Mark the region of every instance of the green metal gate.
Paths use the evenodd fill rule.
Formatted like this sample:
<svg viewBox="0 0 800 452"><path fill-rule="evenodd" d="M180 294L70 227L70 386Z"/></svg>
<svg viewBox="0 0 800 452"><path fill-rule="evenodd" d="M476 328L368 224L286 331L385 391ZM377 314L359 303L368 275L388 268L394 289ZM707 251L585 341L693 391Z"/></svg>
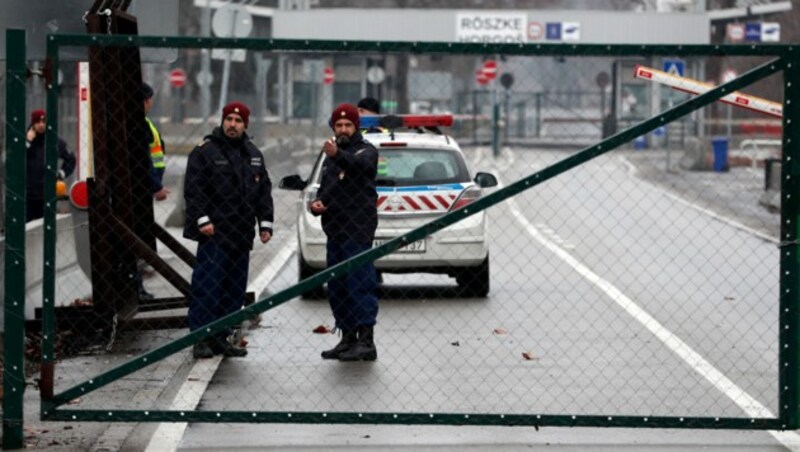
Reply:
<svg viewBox="0 0 800 452"><path fill-rule="evenodd" d="M800 131L795 124L800 96L797 85L800 54L795 45L726 46L720 45L697 46L481 44L392 42L349 42L80 35L50 35L47 42L49 65L59 68L59 51L65 47L134 47L160 49L242 49L290 58L331 58L343 54L351 56L435 56L473 61L483 56L512 60L528 58L600 58L653 60L658 57L707 58L729 57L754 58L752 69L733 80L695 97L681 99L676 105L631 126L543 166L485 196L469 206L446 215L347 262L317 273L313 277L263 298L239 312L175 340L160 345L98 375L57 391L52 387L42 387L41 418L48 420L155 422L354 423L553 426L582 426L792 430L797 428L798 352L798 280L797 231L798 211L796 182L800 173L794 154L800 139ZM737 416L718 402L719 413L701 414L699 406L676 404L662 412L645 407L641 412L623 412L588 401L580 403L580 389L569 385L546 393L550 402L521 408L509 402L506 410L463 409L467 406L482 407L477 401L456 407L445 405L410 410L390 402L401 397L392 393L386 410L372 411L360 405L345 409L309 409L307 403L262 411L243 402L209 410L177 411L158 409L136 410L119 407L80 409L68 405L72 400L85 397L167 357L180 352L208 336L296 301L301 294L367 261L373 261L483 211L497 211L503 202L544 189L545 184L682 118L712 104L724 96L774 75L783 87L781 202L779 246L773 251L780 264L771 263L766 274L779 273L779 286L771 291L775 308L766 310L778 319L762 337L769 348L760 352L778 356L774 367L768 360L766 374L778 377L757 394L777 401ZM23 203L24 117L25 58L23 32L8 32L7 132L8 163L5 284L5 301L4 440L7 448L21 445L22 412L25 288L13 282L25 279ZM44 260L42 336L42 369L58 370L53 342L56 338L55 301L58 297L55 194L50 190L44 222ZM477 145L490 141L486 134L489 112L464 112L463 128L455 131L463 146L473 138ZM557 270L532 265L515 268L509 257L494 271L510 275L502 281L509 285L548 271L546 279L558 286ZM61 129L57 115L48 116L47 146L48 166L44 187L55 185L55 139ZM638 395L659 405L669 405L657 391L659 368L650 373L635 374L650 393ZM311 144L299 144L297 149L309 149L307 155L313 157L320 125L324 128L324 111L311 124L303 123L300 135L313 138ZM558 368L568 374L569 369L584 370L587 379L613 378L603 374L602 363L582 369L568 361ZM50 81L47 110L58 111L61 99L58 82ZM502 395L522 394L539 379L507 382L517 388ZM486 389L489 398L493 395L478 371L474 371L475 389ZM756 351L743 342L735 353L751 357ZM708 363L690 349L685 359L696 359L700 368ZM639 205L640 209L658 217L657 206ZM572 293L579 300L590 301L595 294ZM707 337L714 336L715 327L710 320L701 323L709 328ZM539 313L548 321L546 312L532 311L515 314L524 317ZM604 312L584 311L587 317L602 317ZM496 251L512 257L519 248ZM689 397L685 387L677 386L678 396ZM691 254L692 249L676 249L674 255ZM574 403L560 404L559 399L568 395ZM653 250L657 256L674 244L664 244L664 248ZM713 340L698 340L713 349ZM774 416L770 416L768 406L778 407ZM590 279L603 270L587 271ZM644 335L660 335L657 327ZM617 288L605 287L607 294ZM552 301L569 302L567 298Z"/></svg>

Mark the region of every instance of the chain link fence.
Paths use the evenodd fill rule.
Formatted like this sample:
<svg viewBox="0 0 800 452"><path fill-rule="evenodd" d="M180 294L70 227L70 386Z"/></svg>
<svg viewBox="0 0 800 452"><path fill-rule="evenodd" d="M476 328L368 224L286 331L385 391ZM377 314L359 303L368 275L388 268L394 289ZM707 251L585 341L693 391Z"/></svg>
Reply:
<svg viewBox="0 0 800 452"><path fill-rule="evenodd" d="M781 428L794 414L781 404L795 389L795 364L782 329L791 327L782 310L794 309L795 269L781 260L794 231L781 231L781 210L764 187L765 166L788 162L790 147L781 147L781 120L746 112L739 129L723 136L715 124L726 112L712 104L693 111L689 95L632 75L635 65L655 66L663 55L685 57L688 77L702 78L703 68L729 53L751 62L741 90L754 96L783 81L784 60L762 67L766 55L792 57L786 48L586 46L537 46L536 50L512 46L332 43L131 38L133 43L178 55L171 64L145 64L122 79L102 77L116 69L102 64L137 67L137 48L102 47L117 57L92 59L88 99L81 80L64 80L57 95L59 136L94 136L94 146L76 150L97 181L89 185L89 212L58 200L54 276L55 329L54 357L53 398L46 400L44 417L95 420L221 420L249 422L348 422ZM187 164L207 149L202 144L223 119L220 106L235 99L251 107L246 133L268 169L274 213L271 240L262 245L255 230L244 299L238 300L234 317L212 324L211 332L248 351L247 357L219 359L209 387L188 397L182 410L154 397L131 398L138 374L170 355L191 361L192 345L204 340L205 328L183 337L193 266L197 244L184 236L187 194ZM307 206L319 180L322 142L334 135L328 123L335 105L376 96L384 113L452 116L452 127L363 134L379 148L377 199L396 202L394 209L378 207L379 240L418 231L353 263L334 269L333 274L373 260L379 276L376 362L348 363L320 359L320 353L339 341L323 284L333 276L324 263L325 235ZM163 139L166 158L163 185L170 193L159 202L147 169L145 127L126 122L126 136L113 137L113 120L143 101L134 89L143 80L155 88L154 106L148 114ZM410 168L445 152L455 169L444 179L416 179ZM230 45L246 57L204 75L202 58ZM41 286L27 281L26 321L41 320ZM75 113L86 100L112 125L101 131ZM230 215L256 208L262 196L212 201L237 207ZM498 76L483 86L475 78L489 59L498 63ZM58 45L87 45L87 37L57 37ZM491 173L499 185L479 187L477 172ZM368 79L367 69L378 60L385 77ZM279 189L280 181L294 175L298 191ZM102 364L81 366L82 355L103 356ZM91 43L126 45L121 39L96 36ZM227 266L211 285L242 272ZM779 140L753 149L741 145L746 140ZM125 202L142 204L142 210L116 210ZM324 82L325 67L335 72L333 83ZM255 165L244 173L258 186ZM456 203L468 189L474 195L464 203ZM112 193L113 203L97 201Z"/></svg>

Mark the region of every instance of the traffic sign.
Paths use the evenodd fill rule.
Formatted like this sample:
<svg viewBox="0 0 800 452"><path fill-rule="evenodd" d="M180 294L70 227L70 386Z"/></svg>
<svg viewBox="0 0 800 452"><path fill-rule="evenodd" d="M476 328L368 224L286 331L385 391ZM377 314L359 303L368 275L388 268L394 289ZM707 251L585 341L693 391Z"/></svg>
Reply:
<svg viewBox="0 0 800 452"><path fill-rule="evenodd" d="M169 79L170 85L176 88L180 88L185 86L187 78L186 74L184 70L179 68L176 68L171 71L169 75Z"/></svg>
<svg viewBox="0 0 800 452"><path fill-rule="evenodd" d="M485 61L481 70L489 80L495 80L497 73L497 61L492 60Z"/></svg>
<svg viewBox="0 0 800 452"><path fill-rule="evenodd" d="M323 73L323 82L325 85L329 85L333 83L335 79L335 74L333 69L329 67L325 67Z"/></svg>
<svg viewBox="0 0 800 452"><path fill-rule="evenodd" d="M503 87L507 89L510 89L514 82L514 78L512 74L507 72L500 76L500 82Z"/></svg>
<svg viewBox="0 0 800 452"><path fill-rule="evenodd" d="M726 27L726 35L729 41L734 42L740 42L744 40L745 36L745 25L741 23L729 23Z"/></svg>
<svg viewBox="0 0 800 452"><path fill-rule="evenodd" d="M375 65L371 66L367 69L366 75L367 81L372 84L379 84L383 82L385 78L385 71L379 66Z"/></svg>
<svg viewBox="0 0 800 452"><path fill-rule="evenodd" d="M232 37L241 38L249 36L253 27L253 21L252 16L245 6L240 4L232 4L228 3L217 9L212 19L212 30L216 36L225 38Z"/></svg>
<svg viewBox="0 0 800 452"><path fill-rule="evenodd" d="M685 61L681 59L663 59L663 71L669 74L683 77L685 74Z"/></svg>
<svg viewBox="0 0 800 452"><path fill-rule="evenodd" d="M489 83L490 79L487 74L482 70L484 69L480 69L476 71L476 82L480 85L485 85Z"/></svg>
<svg viewBox="0 0 800 452"><path fill-rule="evenodd" d="M544 26L539 22L529 22L528 27L528 38L533 41L541 40L544 34Z"/></svg>
<svg viewBox="0 0 800 452"><path fill-rule="evenodd" d="M750 42L759 42L762 40L761 31L761 23L745 23L745 33L744 40Z"/></svg>

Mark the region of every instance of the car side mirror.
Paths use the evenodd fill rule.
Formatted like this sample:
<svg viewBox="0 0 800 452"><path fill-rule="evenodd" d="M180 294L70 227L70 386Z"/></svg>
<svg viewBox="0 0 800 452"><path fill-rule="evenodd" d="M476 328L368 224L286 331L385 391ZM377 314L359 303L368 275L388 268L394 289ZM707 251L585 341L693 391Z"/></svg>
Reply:
<svg viewBox="0 0 800 452"><path fill-rule="evenodd" d="M287 190L294 190L298 191L302 190L307 186L307 182L302 179L299 175L290 175L282 178L279 183L279 188Z"/></svg>
<svg viewBox="0 0 800 452"><path fill-rule="evenodd" d="M475 183L479 186L483 188L497 186L498 182L497 178L493 174L482 172L477 172L474 178Z"/></svg>

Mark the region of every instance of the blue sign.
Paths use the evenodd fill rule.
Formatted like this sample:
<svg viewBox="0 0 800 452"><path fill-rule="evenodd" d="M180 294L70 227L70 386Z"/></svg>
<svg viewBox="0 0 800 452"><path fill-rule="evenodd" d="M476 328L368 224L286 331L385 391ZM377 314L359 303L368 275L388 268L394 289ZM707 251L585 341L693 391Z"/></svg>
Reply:
<svg viewBox="0 0 800 452"><path fill-rule="evenodd" d="M546 23L546 40L561 40L562 34L562 23Z"/></svg>
<svg viewBox="0 0 800 452"><path fill-rule="evenodd" d="M663 71L673 75L675 75L683 77L685 73L685 61L681 59L664 59L663 62Z"/></svg>
<svg viewBox="0 0 800 452"><path fill-rule="evenodd" d="M761 23L745 23L745 41L756 42L761 42Z"/></svg>

